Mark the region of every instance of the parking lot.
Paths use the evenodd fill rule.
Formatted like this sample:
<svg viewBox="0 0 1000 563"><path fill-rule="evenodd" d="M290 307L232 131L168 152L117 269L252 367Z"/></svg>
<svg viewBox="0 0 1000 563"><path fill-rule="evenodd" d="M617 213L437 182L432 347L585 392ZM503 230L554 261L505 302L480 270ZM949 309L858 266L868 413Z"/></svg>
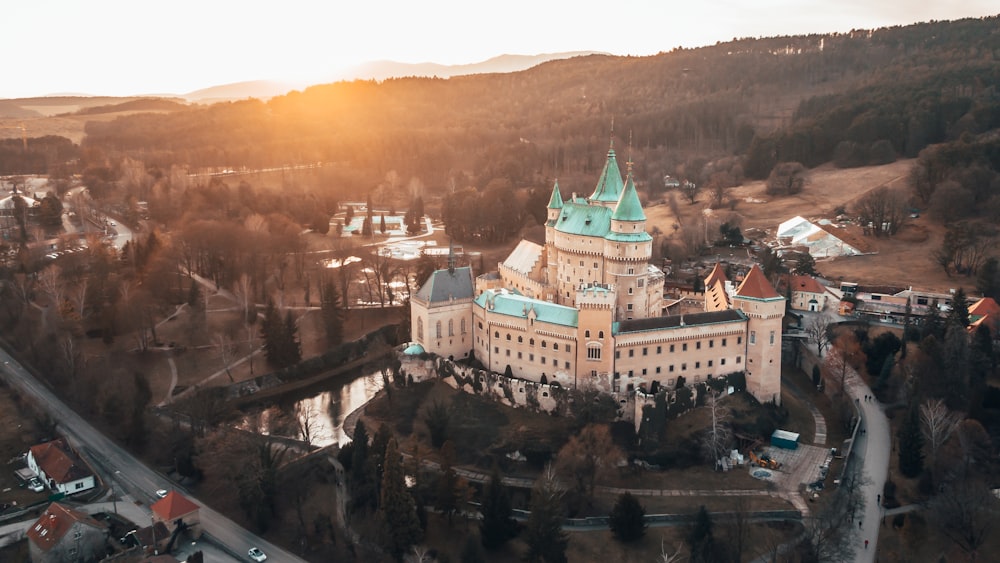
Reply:
<svg viewBox="0 0 1000 563"><path fill-rule="evenodd" d="M750 469L752 475L772 482L781 489L791 491L800 491L802 485L807 485L820 479L821 468L830 456L830 448L799 444L797 449L793 450L767 446L763 448L765 455L778 462L781 466L776 470L771 469L767 470L768 476L763 472L755 472L756 468ZM832 484L833 477L828 474L824 483L828 486Z"/></svg>

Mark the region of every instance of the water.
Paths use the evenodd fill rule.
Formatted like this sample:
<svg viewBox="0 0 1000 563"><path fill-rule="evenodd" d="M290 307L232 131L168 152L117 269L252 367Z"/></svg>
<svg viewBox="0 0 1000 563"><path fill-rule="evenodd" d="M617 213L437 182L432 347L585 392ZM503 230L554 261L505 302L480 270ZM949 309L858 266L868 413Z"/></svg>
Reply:
<svg viewBox="0 0 1000 563"><path fill-rule="evenodd" d="M314 394L298 398L291 407L291 412L295 413L301 425L309 427L310 442L318 446L324 446L335 444L342 446L349 442L350 438L344 433L342 427L345 417L363 405L383 388L382 374L378 371L369 369L357 372L357 376L352 381L335 384L328 390L318 390Z"/></svg>

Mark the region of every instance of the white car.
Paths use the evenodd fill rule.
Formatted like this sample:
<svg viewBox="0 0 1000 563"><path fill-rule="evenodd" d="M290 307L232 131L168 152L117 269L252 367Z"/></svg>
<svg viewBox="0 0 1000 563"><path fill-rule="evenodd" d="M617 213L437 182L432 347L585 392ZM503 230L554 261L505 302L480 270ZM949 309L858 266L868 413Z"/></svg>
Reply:
<svg viewBox="0 0 1000 563"><path fill-rule="evenodd" d="M164 489L160 489L156 491L156 496L161 499L166 497L168 493L168 490Z"/></svg>
<svg viewBox="0 0 1000 563"><path fill-rule="evenodd" d="M36 492L41 492L44 490L44 486L41 481L37 478L33 478L29 480L28 485L29 490Z"/></svg>
<svg viewBox="0 0 1000 563"><path fill-rule="evenodd" d="M257 547L251 547L248 551L248 555L250 559L254 561L259 563L265 561L267 558L266 554Z"/></svg>

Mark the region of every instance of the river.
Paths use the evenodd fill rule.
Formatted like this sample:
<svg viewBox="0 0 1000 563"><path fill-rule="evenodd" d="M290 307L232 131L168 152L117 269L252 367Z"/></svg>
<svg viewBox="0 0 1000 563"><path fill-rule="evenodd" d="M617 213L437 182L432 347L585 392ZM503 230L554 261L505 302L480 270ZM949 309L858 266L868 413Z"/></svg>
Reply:
<svg viewBox="0 0 1000 563"><path fill-rule="evenodd" d="M343 421L350 413L359 408L383 388L383 381L380 371L366 367L354 372L354 377L348 381L341 381L337 383L321 384L303 393L288 397L286 401L292 401L289 411L295 413L300 421L309 427L310 442L317 446L325 446L336 443L342 446L351 441L342 430Z"/></svg>

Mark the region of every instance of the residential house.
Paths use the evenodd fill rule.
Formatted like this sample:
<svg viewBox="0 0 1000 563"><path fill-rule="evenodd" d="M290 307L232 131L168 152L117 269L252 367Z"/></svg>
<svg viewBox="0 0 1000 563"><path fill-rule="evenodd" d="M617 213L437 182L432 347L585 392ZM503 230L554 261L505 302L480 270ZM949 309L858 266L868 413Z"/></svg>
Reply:
<svg viewBox="0 0 1000 563"><path fill-rule="evenodd" d="M86 491L95 487L95 478L93 474L82 460L63 438L30 447L27 458L28 467L37 473L41 481L53 491L69 495Z"/></svg>
<svg viewBox="0 0 1000 563"><path fill-rule="evenodd" d="M792 310L816 312L825 310L829 296L827 289L813 277L806 275L790 275L782 277L783 288L790 291L790 306Z"/></svg>
<svg viewBox="0 0 1000 563"><path fill-rule="evenodd" d="M196 538L201 537L202 527L200 523L199 506L175 491L169 491L166 496L155 503L151 507L153 522L163 522L172 534L178 526L184 526Z"/></svg>
<svg viewBox="0 0 1000 563"><path fill-rule="evenodd" d="M984 326L990 330L991 335L995 340L1000 334L1000 307L994 299L989 297L985 297L980 299L969 308L969 318L970 322L968 330L974 333L980 326Z"/></svg>
<svg viewBox="0 0 1000 563"><path fill-rule="evenodd" d="M107 525L82 512L69 508L58 503L52 503L27 531L29 543L29 554L33 563L73 563L98 560L106 554L106 542L108 534Z"/></svg>

